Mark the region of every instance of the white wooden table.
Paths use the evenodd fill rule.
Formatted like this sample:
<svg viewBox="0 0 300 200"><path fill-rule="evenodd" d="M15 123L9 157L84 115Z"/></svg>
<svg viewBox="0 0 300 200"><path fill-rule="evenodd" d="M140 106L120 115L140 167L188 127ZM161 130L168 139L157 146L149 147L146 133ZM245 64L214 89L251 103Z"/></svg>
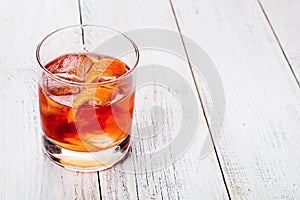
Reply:
<svg viewBox="0 0 300 200"><path fill-rule="evenodd" d="M300 27L300 0L279 0L275 1L261 0L189 0L126 0L120 1L76 0L58 0L46 1L34 0L24 1L13 0L0 2L0 23L1 27L0 48L0 159L0 199L169 199L300 199ZM49 162L42 152L37 94L37 75L38 67L35 56L36 45L45 35L54 29L73 24L97 24L109 26L124 31L146 28L162 28L179 32L191 38L203 48L214 62L223 84L226 99L225 120L218 138L214 138L215 148L203 159L198 145L203 143L202 131L207 132L208 128L205 120L209 105L203 105L204 112L199 105L199 133L185 154L170 166L153 172L141 173L127 173L117 169L94 173L76 173L62 169ZM160 91L161 98L154 100L159 104L169 105L171 122L178 120L172 113L177 108L162 99L168 94ZM182 65L181 74L193 85L191 73L187 65ZM148 60L164 60L162 56L154 57L149 56ZM163 144L158 140L158 146Z"/></svg>

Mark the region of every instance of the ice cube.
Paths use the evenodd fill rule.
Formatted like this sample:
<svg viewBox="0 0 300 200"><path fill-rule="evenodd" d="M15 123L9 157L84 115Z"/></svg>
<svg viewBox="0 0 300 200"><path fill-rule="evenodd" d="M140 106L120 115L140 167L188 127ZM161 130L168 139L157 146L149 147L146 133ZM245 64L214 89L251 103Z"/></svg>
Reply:
<svg viewBox="0 0 300 200"><path fill-rule="evenodd" d="M46 91L49 95L58 96L63 96L76 94L80 92L80 87L75 85L67 84L46 76L45 78L44 76L43 85L44 91Z"/></svg>
<svg viewBox="0 0 300 200"><path fill-rule="evenodd" d="M87 73L93 64L92 60L88 57L86 55L76 54L70 54L60 58L60 59L55 65L48 68L49 71L65 79L72 81L84 81L86 73Z"/></svg>

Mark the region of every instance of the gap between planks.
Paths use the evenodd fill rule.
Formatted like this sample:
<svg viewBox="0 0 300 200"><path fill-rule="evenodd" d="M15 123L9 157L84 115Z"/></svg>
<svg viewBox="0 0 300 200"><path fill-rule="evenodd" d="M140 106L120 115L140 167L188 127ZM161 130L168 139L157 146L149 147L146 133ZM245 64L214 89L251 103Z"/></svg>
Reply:
<svg viewBox="0 0 300 200"><path fill-rule="evenodd" d="M289 60L285 51L283 48L283 47L273 26L272 25L270 20L260 0L257 0L258 3L264 16L265 17L270 28L281 51L288 65L295 80L299 88L300 88L300 82L297 77L293 68L290 61Z"/></svg>
<svg viewBox="0 0 300 200"><path fill-rule="evenodd" d="M196 78L194 73L192 67L185 43L183 38L182 34L178 21L175 10L173 5L172 0L169 0L169 1L172 11L176 24L180 37L188 63L189 67L192 77L197 93L202 109L206 124L207 125L210 137L217 160L222 177L226 190L228 197L231 200L231 197L229 191L228 186L226 182L225 176L222 168L219 156L217 151L216 146L214 139L212 135L211 127L209 123L202 97L200 90L197 84L196 83Z"/></svg>
<svg viewBox="0 0 300 200"><path fill-rule="evenodd" d="M78 0L78 5L79 11L78 9L79 13L79 21L80 25L83 25L82 13L81 0ZM97 171L98 188L99 192L99 196L100 200L102 200L101 186L100 179L99 171ZM85 44L84 40L84 36L83 29L82 30L82 41L83 45Z"/></svg>

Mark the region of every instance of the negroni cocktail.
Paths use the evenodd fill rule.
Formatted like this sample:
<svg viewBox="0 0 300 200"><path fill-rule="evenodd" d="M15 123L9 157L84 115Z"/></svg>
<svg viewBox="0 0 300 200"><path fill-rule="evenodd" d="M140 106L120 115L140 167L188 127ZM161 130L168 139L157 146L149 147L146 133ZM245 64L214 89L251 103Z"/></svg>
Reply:
<svg viewBox="0 0 300 200"><path fill-rule="evenodd" d="M100 170L110 167L118 161L122 159L127 152L130 142L130 134L134 104L135 89L134 74L131 67L119 59L106 55L94 53L84 53L69 53L61 55L49 61L43 65L43 70L38 89L39 93L39 99L41 126L43 131L43 137L44 147L47 155L58 164L66 168L82 171Z"/></svg>

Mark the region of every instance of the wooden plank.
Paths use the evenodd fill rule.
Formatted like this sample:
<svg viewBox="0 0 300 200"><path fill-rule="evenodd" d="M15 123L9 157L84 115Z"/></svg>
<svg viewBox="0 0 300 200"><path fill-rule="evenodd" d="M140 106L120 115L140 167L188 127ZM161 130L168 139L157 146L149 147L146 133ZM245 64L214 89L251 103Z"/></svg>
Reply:
<svg viewBox="0 0 300 200"><path fill-rule="evenodd" d="M296 0L282 1L284 0L275 1L267 1L263 0L259 2L261 2L262 8L271 24L270 25L273 30L275 35L278 39L284 54L288 60L290 66L298 81L298 84L300 88L299 82L300 78L300 40L299 36L300 32L300 16L299 14L300 2Z"/></svg>
<svg viewBox="0 0 300 200"><path fill-rule="evenodd" d="M38 65L35 56L35 49L39 41L49 32L59 27L77 23L79 22L78 5L76 1L41 1L37 0L25 1L1 1L0 6L0 22L1 26L0 51L0 95L1 101L0 108L1 112L0 117L1 130L0 153L1 158L0 173L0 199L100 199L98 182L96 173L86 174L81 174L68 171L54 165L43 155L41 143L37 91L38 69Z"/></svg>
<svg viewBox="0 0 300 200"><path fill-rule="evenodd" d="M134 162L136 173L126 173L121 165L108 171L99 173L101 188L101 192L103 199L228 199L227 195L215 155L213 151L206 158L201 158L199 146L201 146L207 133L207 129L204 118L200 115L198 124L197 137L185 155L173 164L160 170L152 171L150 167L151 159L143 161L149 164L149 168L143 173L137 173L140 167L138 162ZM142 28L162 28L176 31L177 29L173 14L169 2L157 0L151 1L131 1L133 0L119 1L115 0L102 2L95 1L82 1L82 15L83 23L90 24L98 24L113 27L122 31L127 31ZM165 115L168 122L162 133L162 137L156 140L142 141L133 144L133 153L145 153L155 151L159 151L166 143L170 142L176 133L176 123L181 118L176 114L181 112L177 102L168 92L168 88L164 89L157 86L149 86L138 91L137 96L137 100L136 111L146 114L137 116L136 123L137 130L146 123L152 123L151 119L147 119L147 115L152 105L159 105L165 111ZM175 57L171 57L163 52L151 52L141 51L141 57L140 66L151 63L169 66L173 66L173 70L182 75L192 88L194 93L196 92L187 63ZM132 131L138 136L151 134L153 130L149 130L138 134L136 129ZM200 114L201 112L200 104L198 105ZM156 119L162 115L156 114ZM152 78L155 80L155 73Z"/></svg>
<svg viewBox="0 0 300 200"><path fill-rule="evenodd" d="M182 33L192 38L205 49L215 63L223 82L226 98L226 116L222 132L218 135L214 135L214 139L217 143L217 151L220 155L222 167L225 173L225 179L228 185L230 194L232 199L299 199L300 170L299 155L300 106L299 102L300 96L299 88L279 47L258 3L251 0L246 1L232 0L228 1L194 0L189 1L179 0L172 0ZM277 6L277 2L272 4Z"/></svg>

